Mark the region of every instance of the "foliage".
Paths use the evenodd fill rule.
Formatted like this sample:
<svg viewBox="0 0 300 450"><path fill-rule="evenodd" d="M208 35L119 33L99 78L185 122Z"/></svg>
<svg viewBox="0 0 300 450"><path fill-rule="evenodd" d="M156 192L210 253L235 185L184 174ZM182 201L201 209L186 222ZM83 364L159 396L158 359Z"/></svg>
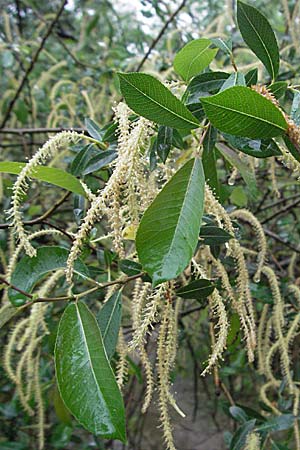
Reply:
<svg viewBox="0 0 300 450"><path fill-rule="evenodd" d="M197 2L187 6L192 30L179 33L179 24L170 35L164 35L165 26L151 45L151 33L138 30L138 22L108 2L90 3L86 11L76 0L70 9L60 2L56 14L47 17L48 7L29 1L8 3L8 11L3 13L2 65L4 72L2 87L5 92L1 101L3 144L0 166L0 197L3 207L0 240L1 285L3 289L0 323L4 343L3 368L6 377L1 389L4 437L0 443L1 448L90 448L85 437L92 435L97 448L114 448L118 439L130 450L142 448L136 432L143 429L139 421L157 401L165 449L176 450L170 407L184 420L185 414L180 408L180 397L173 392L172 383L189 372L185 354L188 348L194 368L195 406L198 393L197 377L213 375L214 390L223 395L217 405L236 425L228 425L225 442L227 449L300 448L299 417L299 359L296 351L300 325L299 250L299 203L300 153L299 48L297 24L300 5L282 2L289 34L287 38L281 17L274 16L273 27L261 11L243 2L237 1L237 22L240 34L235 28L231 1L227 6L227 23L221 13L221 2L209 1L209 10L202 22L201 38L193 39L198 24L194 14L203 11ZM143 16L165 18L168 7L158 2L144 2ZM34 151L36 132L56 133ZM30 31L38 20L44 39L36 43ZM135 58L139 53L146 54L143 73ZM96 62L99 41L104 56ZM28 54L33 54L27 70L23 68ZM172 21L183 9L185 1L171 17ZM70 62L73 66L69 72L60 72ZM19 60L20 78L13 66ZM16 147L12 146L10 135L16 135ZM67 61L56 57L66 51ZM19 47L12 45L16 35ZM58 199L59 187L65 191ZM139 391L138 405L133 399Z"/></svg>

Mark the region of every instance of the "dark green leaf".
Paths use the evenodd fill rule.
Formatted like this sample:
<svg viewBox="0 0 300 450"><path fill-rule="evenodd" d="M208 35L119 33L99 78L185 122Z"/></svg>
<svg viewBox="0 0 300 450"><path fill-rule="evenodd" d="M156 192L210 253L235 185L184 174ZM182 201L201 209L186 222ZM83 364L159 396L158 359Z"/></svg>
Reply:
<svg viewBox="0 0 300 450"><path fill-rule="evenodd" d="M271 139L252 139L229 135L230 134L223 133L223 135L230 145L234 148L246 154L248 154L257 158L264 158L272 156L276 156L281 155L281 151L275 141Z"/></svg>
<svg viewBox="0 0 300 450"><path fill-rule="evenodd" d="M174 69L183 79L187 81L191 78L198 74L209 65L214 58L218 50L219 49L210 49L211 41L208 39L198 39L192 41L187 44L179 51L175 57L174 62Z"/></svg>
<svg viewBox="0 0 300 450"><path fill-rule="evenodd" d="M102 141L103 136L103 132L101 129L92 119L86 118L85 121L85 126L90 136L100 142Z"/></svg>
<svg viewBox="0 0 300 450"><path fill-rule="evenodd" d="M282 97L283 97L287 89L288 85L288 83L284 81L279 81L270 85L268 88L277 100L278 99Z"/></svg>
<svg viewBox="0 0 300 450"><path fill-rule="evenodd" d="M237 2L237 20L240 31L244 40L249 47L264 64L272 79L275 80L279 69L279 53L277 41L274 33L267 19L254 7L239 1Z"/></svg>
<svg viewBox="0 0 300 450"><path fill-rule="evenodd" d="M82 174L85 175L95 172L101 169L109 164L115 159L117 158L117 152L113 150L105 150L100 153L89 160L83 169Z"/></svg>
<svg viewBox="0 0 300 450"><path fill-rule="evenodd" d="M8 303L1 308L0 321L0 329L8 322L19 312L21 308L18 308Z"/></svg>
<svg viewBox="0 0 300 450"><path fill-rule="evenodd" d="M296 160L300 162L300 156L299 149L295 147L294 143L290 140L290 138L286 135L287 136L283 136L283 139L287 148Z"/></svg>
<svg viewBox="0 0 300 450"><path fill-rule="evenodd" d="M287 129L287 123L281 111L269 100L250 88L242 86L235 86L210 97L203 97L200 99L208 118L214 126L224 132L229 134L252 138L265 138L278 136L283 134Z"/></svg>
<svg viewBox="0 0 300 450"><path fill-rule="evenodd" d="M191 111L194 116L200 121L204 120L205 114L202 104L199 101L198 103L194 103L190 104L187 105L188 110Z"/></svg>
<svg viewBox="0 0 300 450"><path fill-rule="evenodd" d="M153 279L153 285L155 286L162 282L175 278L183 271L190 261L196 248L203 210L204 184L204 175L201 160L197 158L189 161L178 171L164 187L144 214L137 232L136 241L136 246L140 262Z"/></svg>
<svg viewBox="0 0 300 450"><path fill-rule="evenodd" d="M244 450L244 446L248 435L254 428L256 421L255 419L247 422L240 427L235 433L232 439L230 447L230 450Z"/></svg>
<svg viewBox="0 0 300 450"><path fill-rule="evenodd" d="M203 141L203 148L202 159L203 167L205 175L205 178L207 182L217 196L219 195L219 187L216 163L215 146L217 138L217 130L210 125L206 133L205 137Z"/></svg>
<svg viewBox="0 0 300 450"><path fill-rule="evenodd" d="M122 259L124 260L120 260L119 265L120 270L129 276L133 276L138 274L142 272L142 265L134 261L127 259Z"/></svg>
<svg viewBox="0 0 300 450"><path fill-rule="evenodd" d="M54 246L49 247L45 246L37 249L37 254L35 257L23 256L17 264L11 276L11 283L20 289L28 293L30 293L38 281L46 275L53 271L65 268L69 253L68 249L62 247ZM11 288L8 292L9 298L12 304L22 304L27 300L27 297ZM84 278L90 277L87 267L79 260L77 260L74 267L77 274Z"/></svg>
<svg viewBox="0 0 300 450"><path fill-rule="evenodd" d="M162 125L168 126L181 129L189 129L196 128L200 125L197 120L183 104L159 80L150 75L142 73L119 73L120 87L123 95L128 105L132 110L146 118Z"/></svg>
<svg viewBox="0 0 300 450"><path fill-rule="evenodd" d="M100 310L97 315L97 320L101 333L104 346L107 356L110 361L115 352L116 347L120 328L122 313L122 301L121 291L117 291L106 301Z"/></svg>
<svg viewBox="0 0 300 450"><path fill-rule="evenodd" d="M174 129L173 128L172 145L175 147L179 149L183 149L184 147L184 143L183 139L178 130Z"/></svg>
<svg viewBox="0 0 300 450"><path fill-rule="evenodd" d="M199 98L208 94L208 93L213 94L219 91L221 87L228 78L230 74L223 72L207 72L209 73L204 73L197 76L190 82L184 94L183 99L186 104L197 103L199 102Z"/></svg>
<svg viewBox="0 0 300 450"><path fill-rule="evenodd" d="M66 406L78 421L91 433L107 438L119 439L124 442L126 441L125 418L123 400L105 352L101 335L95 318L88 308L84 303L71 303L66 309L60 321L55 348L55 355L56 375L60 394Z"/></svg>
<svg viewBox="0 0 300 450"><path fill-rule="evenodd" d="M81 175L84 168L87 163L94 153L95 151L93 147L95 146L91 145L91 144L86 146L77 154L72 162L70 169L72 175L76 176L76 177Z"/></svg>
<svg viewBox="0 0 300 450"><path fill-rule="evenodd" d="M201 227L200 232L200 237L203 241L203 244L208 245L218 245L223 244L227 242L234 237L227 232L227 231L221 228L211 225L205 225Z"/></svg>
<svg viewBox="0 0 300 450"><path fill-rule="evenodd" d="M33 178L49 183L85 197L86 195L84 190L79 180L69 173L64 171L65 170L44 166L36 167L30 176ZM24 167L26 163L6 161L4 162L0 162L0 172L5 173L15 174L19 174Z"/></svg>
<svg viewBox="0 0 300 450"><path fill-rule="evenodd" d="M246 86L251 86L257 84L258 78L258 70L259 69L255 68L251 70L245 75Z"/></svg>
<svg viewBox="0 0 300 450"><path fill-rule="evenodd" d="M198 279L200 280L195 280L190 283L187 285L180 288L176 290L176 295L185 299L191 299L202 300L206 298L214 291L215 287L211 282L210 280L204 279Z"/></svg>
<svg viewBox="0 0 300 450"><path fill-rule="evenodd" d="M116 133L115 133L117 129L118 125L116 123L112 122L110 122L110 123L103 127L104 128L100 131L103 132L103 142L113 142L117 140Z"/></svg>
<svg viewBox="0 0 300 450"><path fill-rule="evenodd" d="M173 128L164 126L160 126L158 131L157 140L157 153L163 163L165 163L172 146L173 136Z"/></svg>

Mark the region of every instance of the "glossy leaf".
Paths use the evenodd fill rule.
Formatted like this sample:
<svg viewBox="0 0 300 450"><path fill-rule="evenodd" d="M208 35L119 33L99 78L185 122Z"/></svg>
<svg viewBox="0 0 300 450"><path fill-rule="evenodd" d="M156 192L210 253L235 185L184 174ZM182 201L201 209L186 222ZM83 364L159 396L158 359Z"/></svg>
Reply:
<svg viewBox="0 0 300 450"><path fill-rule="evenodd" d="M142 272L142 265L134 261L127 259L122 259L119 264L120 270L129 276L133 276L138 274Z"/></svg>
<svg viewBox="0 0 300 450"><path fill-rule="evenodd" d="M245 75L246 86L251 86L257 84L258 78L258 69L256 68L252 69Z"/></svg>
<svg viewBox="0 0 300 450"><path fill-rule="evenodd" d="M95 150L95 149L94 145L89 144L89 145L84 146L81 151L77 154L72 162L70 169L72 175L76 176L76 177L81 175L85 166L88 162L95 154L99 152L99 150Z"/></svg>
<svg viewBox="0 0 300 450"><path fill-rule="evenodd" d="M164 126L160 126L158 131L157 140L157 153L163 163L165 163L167 159L169 153L172 147L173 139L173 128L168 127Z"/></svg>
<svg viewBox="0 0 300 450"><path fill-rule="evenodd" d="M119 73L120 87L123 95L129 107L138 114L156 123L167 126L182 129L190 129L199 127L199 123L189 110L181 103L179 99L172 94L170 90L165 87L159 80L150 75L142 73Z"/></svg>
<svg viewBox="0 0 300 450"><path fill-rule="evenodd" d="M239 1L237 3L237 20L240 31L244 40L248 46L262 62L271 76L272 80L275 80L279 69L279 53L277 41L274 33L268 21L263 14L262 14L254 7Z"/></svg>
<svg viewBox="0 0 300 450"><path fill-rule="evenodd" d="M252 138L267 138L282 135L287 129L287 123L283 115L275 105L269 100L247 87L239 86L235 86L210 97L203 97L200 99L208 118L214 126L224 132L235 135Z"/></svg>
<svg viewBox="0 0 300 450"><path fill-rule="evenodd" d="M221 92L231 87L236 86L246 86L246 82L243 73L239 72L234 72L234 73L230 75L230 76L221 87L220 92Z"/></svg>
<svg viewBox="0 0 300 450"><path fill-rule="evenodd" d="M175 72L179 74L186 81L187 81L199 73L208 66L215 56L219 49L210 49L211 41L208 39L198 39L190 42L183 47L177 54L174 59L174 68Z"/></svg>
<svg viewBox="0 0 300 450"><path fill-rule="evenodd" d="M54 185L62 188L79 195L86 196L85 192L79 180L69 173L61 169L54 168L46 166L40 166L35 168L31 175L31 177ZM0 173L19 174L24 167L26 163L6 161L4 162L0 162Z"/></svg>
<svg viewBox="0 0 300 450"><path fill-rule="evenodd" d="M218 176L217 172L216 163L215 146L217 138L217 130L210 125L206 133L203 141L203 145L202 162L206 180L209 185L218 196L219 194L219 189Z"/></svg>
<svg viewBox="0 0 300 450"><path fill-rule="evenodd" d="M268 90L273 94L276 99L278 99L284 96L288 86L288 83L284 81L278 81L268 86Z"/></svg>
<svg viewBox="0 0 300 450"><path fill-rule="evenodd" d="M296 148L294 144L287 135L282 137L286 146L295 159L300 162L300 154L298 148Z"/></svg>
<svg viewBox="0 0 300 450"><path fill-rule="evenodd" d="M203 211L204 185L204 175L201 160L197 158L189 161L178 171L164 187L143 215L136 237L136 246L140 262L152 278L154 286L165 281L176 278L185 268L190 261L196 248Z"/></svg>
<svg viewBox="0 0 300 450"><path fill-rule="evenodd" d="M45 246L37 249L37 254L35 257L23 256L17 264L11 276L11 283L27 293L31 293L31 292L38 281L46 275L53 271L65 268L69 253L68 249L56 246ZM17 305L22 304L28 300L26 296L10 288L7 293L12 304ZM80 260L76 260L74 268L76 273L85 278L89 277L89 273L87 268Z"/></svg>
<svg viewBox="0 0 300 450"><path fill-rule="evenodd" d="M104 346L108 359L110 360L114 354L116 349L121 322L122 312L121 291L117 291L106 301L100 310L97 315L97 320L101 333Z"/></svg>
<svg viewBox="0 0 300 450"><path fill-rule="evenodd" d="M230 450L243 450L245 445L246 440L249 433L254 429L256 421L255 419L248 421L241 426L235 433L232 439L230 446Z"/></svg>
<svg viewBox="0 0 300 450"><path fill-rule="evenodd" d="M183 99L186 104L196 103L199 102L199 98L208 94L208 93L213 94L219 91L219 90L226 80L229 78L230 74L223 72L207 72L209 73L204 73L197 76L190 82L184 94Z"/></svg>
<svg viewBox="0 0 300 450"><path fill-rule="evenodd" d="M82 171L82 175L86 175L97 171L110 164L113 160L117 158L117 152L113 150L104 150L106 151L101 151L100 153L89 160L84 167Z"/></svg>
<svg viewBox="0 0 300 450"><path fill-rule="evenodd" d="M92 433L107 438L113 438L126 442L124 405L120 392L105 352L101 335L95 318L88 308L83 302L69 304L60 320L55 348L55 361L57 382L60 394L66 406L79 423Z"/></svg>
<svg viewBox="0 0 300 450"><path fill-rule="evenodd" d="M200 232L200 237L203 242L202 243L206 245L218 245L223 244L227 242L234 237L227 232L227 231L221 228L211 225L205 225L201 227Z"/></svg>
<svg viewBox="0 0 300 450"><path fill-rule="evenodd" d="M101 129L92 119L86 118L85 121L85 126L90 136L100 142L102 141L103 133L103 132Z"/></svg>
<svg viewBox="0 0 300 450"><path fill-rule="evenodd" d="M214 291L215 287L211 282L210 280L204 279L199 279L191 282L187 285L180 288L176 290L176 295L182 298L187 299L191 299L202 300L208 297Z"/></svg>
<svg viewBox="0 0 300 450"><path fill-rule="evenodd" d="M281 151L275 141L271 139L252 139L229 135L223 132L223 135L229 144L234 148L246 154L253 156L257 158L264 158L272 156L276 156L281 155Z"/></svg>

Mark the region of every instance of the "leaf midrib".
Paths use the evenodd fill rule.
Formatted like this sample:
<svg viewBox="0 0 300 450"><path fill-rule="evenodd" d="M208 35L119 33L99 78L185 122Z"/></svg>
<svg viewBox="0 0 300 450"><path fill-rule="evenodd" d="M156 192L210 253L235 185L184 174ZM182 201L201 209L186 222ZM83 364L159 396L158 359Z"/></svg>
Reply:
<svg viewBox="0 0 300 450"><path fill-rule="evenodd" d="M216 106L220 108L243 115L247 117L253 118L253 119L264 122L275 127L284 131L286 131L286 128L283 128L277 124L274 123L269 121L266 119L252 115L253 114L246 113L242 111L231 108L229 108L223 105L218 104L211 102L205 102L204 100L204 103L208 103L207 104Z"/></svg>
<svg viewBox="0 0 300 450"><path fill-rule="evenodd" d="M275 72L273 62L269 52L263 41L260 36L247 14L243 8L243 5L241 1L240 3L242 12L243 12L246 19L255 33L259 39L265 50L271 65L272 71L272 78L274 81L275 77Z"/></svg>
<svg viewBox="0 0 300 450"><path fill-rule="evenodd" d="M128 79L125 78L120 75L124 81L130 85L140 93L146 97L152 102L169 112L170 114L175 116L175 117L180 119L190 124L199 126L199 123L197 122L193 122L185 117L184 117L169 109L165 106L162 104L158 102L147 94L141 90L135 85L131 83Z"/></svg>
<svg viewBox="0 0 300 450"><path fill-rule="evenodd" d="M203 53L209 48L210 44L211 43L207 43L206 46L207 47L204 47L200 53L196 56L195 57L190 63L188 67L187 74L186 80L187 78L187 81L190 77L190 73L192 65L196 63L197 59L202 56Z"/></svg>

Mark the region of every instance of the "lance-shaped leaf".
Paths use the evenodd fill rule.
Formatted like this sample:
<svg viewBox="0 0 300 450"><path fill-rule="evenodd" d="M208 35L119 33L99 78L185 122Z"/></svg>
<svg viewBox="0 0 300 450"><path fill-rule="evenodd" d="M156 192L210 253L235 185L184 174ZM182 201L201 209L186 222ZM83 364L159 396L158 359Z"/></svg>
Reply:
<svg viewBox="0 0 300 450"><path fill-rule="evenodd" d="M200 73L204 69L208 66L215 56L219 49L211 49L209 48L212 42L208 39L198 39L192 41L187 44L179 51L175 57L174 62L174 68L177 73L182 76L183 79L187 81L194 76Z"/></svg>
<svg viewBox="0 0 300 450"><path fill-rule="evenodd" d="M84 303L71 303L66 309L60 321L58 331L55 348L55 357L56 375L60 394L66 406L78 421L82 425L93 434L108 438L118 439L125 442L126 438L124 409L122 397L105 352L100 331L94 316Z"/></svg>
<svg viewBox="0 0 300 450"><path fill-rule="evenodd" d="M150 75L142 73L118 73L121 91L129 107L138 114L156 123L167 126L182 129L190 129L199 127L199 122L181 101L176 97L157 79Z"/></svg>
<svg viewBox="0 0 300 450"><path fill-rule="evenodd" d="M116 348L119 332L121 321L122 314L121 291L117 291L112 295L102 307L97 315L97 321L99 325L102 337L103 342L106 352L108 359L110 360L114 353Z"/></svg>
<svg viewBox="0 0 300 450"><path fill-rule="evenodd" d="M38 248L36 256L32 258L26 255L20 259L13 272L11 278L11 283L23 291L29 293L31 292L38 281L48 274L56 270L65 269L69 253L68 249L57 246L46 246ZM18 306L26 302L27 297L14 289L10 288L8 292L9 299L13 305ZM85 278L89 277L89 272L86 266L79 260L76 260L74 268L76 273Z"/></svg>
<svg viewBox="0 0 300 450"><path fill-rule="evenodd" d="M204 175L201 160L197 158L189 161L178 171L164 187L144 214L137 232L136 245L139 259L144 269L152 276L153 286L168 280L176 278L185 268L191 259L196 248L203 211L204 183Z"/></svg>
<svg viewBox="0 0 300 450"><path fill-rule="evenodd" d="M279 68L279 53L277 41L274 33L267 19L254 7L246 4L238 0L237 5L237 19L240 31L244 40L248 46L263 63L273 80L276 78Z"/></svg>
<svg viewBox="0 0 300 450"><path fill-rule="evenodd" d="M191 299L202 300L206 298L214 291L215 287L211 282L210 280L204 279L199 279L191 282L187 285L180 288L176 290L176 295L183 298L187 299Z"/></svg>
<svg viewBox="0 0 300 450"><path fill-rule="evenodd" d="M250 88L242 86L235 86L210 97L203 97L200 99L206 114L212 125L224 132L229 134L252 138L269 138L281 135L287 130L287 123L281 111L269 100Z"/></svg>
<svg viewBox="0 0 300 450"><path fill-rule="evenodd" d="M221 228L217 227L213 225L207 225L209 224L202 226L200 230L200 237L203 241L203 244L208 245L217 245L226 243L229 240L233 238L227 231Z"/></svg>
<svg viewBox="0 0 300 450"><path fill-rule="evenodd" d="M50 167L44 166L41 166L34 168L30 176L30 177L49 183L62 188L79 195L86 196L86 194L79 180L75 177L69 173L61 169ZM0 173L19 174L26 164L27 163L17 162L5 161L0 163Z"/></svg>

